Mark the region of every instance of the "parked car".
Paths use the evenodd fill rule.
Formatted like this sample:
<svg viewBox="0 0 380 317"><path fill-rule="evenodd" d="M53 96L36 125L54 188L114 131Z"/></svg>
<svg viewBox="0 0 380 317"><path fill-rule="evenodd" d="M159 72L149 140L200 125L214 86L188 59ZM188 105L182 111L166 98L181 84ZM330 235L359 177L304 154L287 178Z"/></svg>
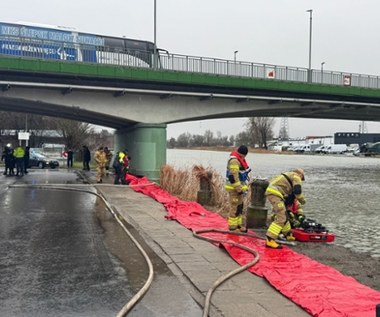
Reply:
<svg viewBox="0 0 380 317"><path fill-rule="evenodd" d="M376 155L380 155L380 142L377 142L367 146L364 152L364 155L367 156Z"/></svg>
<svg viewBox="0 0 380 317"><path fill-rule="evenodd" d="M37 151L31 150L30 152L29 167L28 165L29 168L34 167L43 168L48 167L53 169L60 166L58 160L48 158L48 157Z"/></svg>
<svg viewBox="0 0 380 317"><path fill-rule="evenodd" d="M347 148L347 152L352 153L357 152L359 149L359 144L350 144Z"/></svg>

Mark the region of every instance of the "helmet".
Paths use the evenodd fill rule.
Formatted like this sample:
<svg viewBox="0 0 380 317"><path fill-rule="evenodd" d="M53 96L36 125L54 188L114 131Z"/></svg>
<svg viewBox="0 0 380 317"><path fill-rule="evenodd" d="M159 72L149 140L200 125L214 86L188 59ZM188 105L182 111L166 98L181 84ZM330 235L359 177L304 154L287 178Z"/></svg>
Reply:
<svg viewBox="0 0 380 317"><path fill-rule="evenodd" d="M293 172L299 175L304 182L305 178L304 170L300 168L296 168L298 169L293 170Z"/></svg>
<svg viewBox="0 0 380 317"><path fill-rule="evenodd" d="M9 143L5 146L9 148L11 147L11 144Z"/></svg>
<svg viewBox="0 0 380 317"><path fill-rule="evenodd" d="M245 145L241 145L237 150L237 152L243 155L247 155L248 151L248 149Z"/></svg>

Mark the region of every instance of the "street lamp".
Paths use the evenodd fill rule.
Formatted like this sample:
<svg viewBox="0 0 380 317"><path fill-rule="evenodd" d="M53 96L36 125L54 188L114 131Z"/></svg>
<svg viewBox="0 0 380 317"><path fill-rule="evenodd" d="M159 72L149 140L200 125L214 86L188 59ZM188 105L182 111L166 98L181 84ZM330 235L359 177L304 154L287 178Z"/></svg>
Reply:
<svg viewBox="0 0 380 317"><path fill-rule="evenodd" d="M156 0L154 0L154 47L153 66L155 70L157 67L158 62L157 57L157 41L156 37L157 21L156 2Z"/></svg>
<svg viewBox="0 0 380 317"><path fill-rule="evenodd" d="M236 56L238 52L238 50L237 50L235 51L234 52L234 62L236 65Z"/></svg>
<svg viewBox="0 0 380 317"><path fill-rule="evenodd" d="M325 62L321 62L321 83L323 83L323 71Z"/></svg>
<svg viewBox="0 0 380 317"><path fill-rule="evenodd" d="M25 117L25 131L27 134L28 130L28 115L26 112ZM30 145L28 143L28 138L26 141L26 146Z"/></svg>
<svg viewBox="0 0 380 317"><path fill-rule="evenodd" d="M309 28L309 58L308 75L308 82L311 82L311 60L312 42L312 14L313 10L311 9L310 9L305 12L309 12L310 19Z"/></svg>

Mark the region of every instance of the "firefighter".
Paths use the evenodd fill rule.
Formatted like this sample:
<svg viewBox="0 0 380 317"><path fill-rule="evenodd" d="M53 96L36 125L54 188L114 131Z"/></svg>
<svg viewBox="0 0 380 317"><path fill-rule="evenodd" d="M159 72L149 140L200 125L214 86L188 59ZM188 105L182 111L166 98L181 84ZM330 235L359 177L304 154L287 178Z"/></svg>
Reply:
<svg viewBox="0 0 380 317"><path fill-rule="evenodd" d="M247 230L244 224L245 220L243 200L248 190L249 172L251 171L245 159L248 152L248 148L242 144L236 151L231 152L227 165L226 180L225 188L229 195L229 202L230 204L228 216L228 226L230 231L246 232Z"/></svg>
<svg viewBox="0 0 380 317"><path fill-rule="evenodd" d="M294 241L295 239L291 232L291 225L288 218L287 211L287 207L293 204L296 198L301 205L305 205L305 200L302 191L302 182L305 178L303 169L295 169L295 170L281 174L271 180L266 190L265 195L269 202L271 203L275 216L266 233L267 238L266 241L266 246L270 248L277 249L283 248L275 241L281 233L284 235L287 241Z"/></svg>
<svg viewBox="0 0 380 317"><path fill-rule="evenodd" d="M107 160L106 153L105 154L104 149L101 145L95 153L96 171L96 175L97 183L102 183L102 178L104 177L105 173L105 168Z"/></svg>
<svg viewBox="0 0 380 317"><path fill-rule="evenodd" d="M126 149L125 151L121 151L117 153L114 160L113 167L115 171L115 175L114 184L120 184L120 183L124 185L127 184L126 177L127 174L129 170L129 162L131 158L128 155L128 150Z"/></svg>

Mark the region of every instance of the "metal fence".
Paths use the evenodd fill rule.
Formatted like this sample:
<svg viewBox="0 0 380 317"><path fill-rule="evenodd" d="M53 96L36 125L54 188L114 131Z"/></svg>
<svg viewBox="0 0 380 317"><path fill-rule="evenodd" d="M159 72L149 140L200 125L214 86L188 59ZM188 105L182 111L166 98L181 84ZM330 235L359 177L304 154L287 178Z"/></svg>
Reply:
<svg viewBox="0 0 380 317"><path fill-rule="evenodd" d="M173 71L245 78L259 78L269 80L276 80L309 83L379 89L380 85L379 76L320 70L297 67L228 60L223 59L174 54L162 50L158 50L156 60L152 52L132 50L124 51L110 47L97 47L68 43L21 38L0 36L0 55L6 55L42 59L56 60L68 62L96 63L126 67L148 68ZM153 62L158 59L158 63Z"/></svg>
<svg viewBox="0 0 380 317"><path fill-rule="evenodd" d="M229 76L233 77L254 78L259 78L271 80L275 80L299 82L343 86L350 86L376 89L380 88L380 76L358 74L354 73L330 71L311 69L300 67L285 66L269 64L264 64L249 62L226 60L215 58L199 57L165 53L160 52L159 56L160 66L159 68L168 70L185 72L200 73Z"/></svg>

